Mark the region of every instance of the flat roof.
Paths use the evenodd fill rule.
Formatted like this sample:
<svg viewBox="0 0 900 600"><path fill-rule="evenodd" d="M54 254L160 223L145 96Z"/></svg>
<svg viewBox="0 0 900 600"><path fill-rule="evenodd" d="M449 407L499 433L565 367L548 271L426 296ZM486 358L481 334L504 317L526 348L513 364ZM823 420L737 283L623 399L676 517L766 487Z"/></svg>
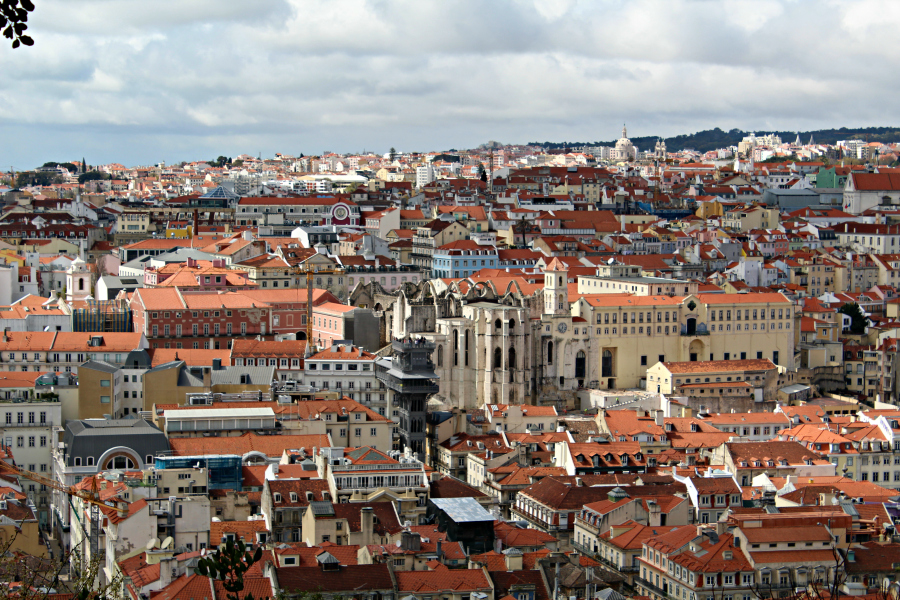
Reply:
<svg viewBox="0 0 900 600"><path fill-rule="evenodd" d="M196 409L192 408L165 410L163 415L166 420L183 418L198 419L237 417L244 418L252 418L275 417L274 411L269 407L263 408L235 408L213 409Z"/></svg>
<svg viewBox="0 0 900 600"><path fill-rule="evenodd" d="M498 520L490 513L476 500L470 497L462 497L460 498L432 498L431 501L457 523L464 522L472 522L495 521Z"/></svg>

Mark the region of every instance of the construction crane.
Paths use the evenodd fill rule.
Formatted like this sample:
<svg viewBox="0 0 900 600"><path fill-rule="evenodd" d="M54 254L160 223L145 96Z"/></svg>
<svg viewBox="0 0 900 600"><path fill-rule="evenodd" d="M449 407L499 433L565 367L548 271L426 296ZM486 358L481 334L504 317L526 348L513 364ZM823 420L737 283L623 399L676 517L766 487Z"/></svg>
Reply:
<svg viewBox="0 0 900 600"><path fill-rule="evenodd" d="M90 557L94 560L99 554L100 507L110 507L100 500L99 490L96 477L92 477L90 490L77 489L73 486L67 486L53 479L48 478L34 472L19 468L4 461L0 461L0 472L6 472L46 486L51 489L64 493L69 497L69 503L72 504L72 498L78 498L90 505L91 530L89 534L84 522L77 511L73 510L85 537L89 538ZM85 554L81 555L84 568L87 558Z"/></svg>
<svg viewBox="0 0 900 600"><path fill-rule="evenodd" d="M339 268L334 268L314 270L308 265L304 268L297 267L293 270L295 275L301 275L305 274L306 278L307 299L306 310L306 339L307 343L304 357L308 357L312 355L313 338L313 318L312 314L313 304L313 277L316 275L335 275L344 276L344 270Z"/></svg>

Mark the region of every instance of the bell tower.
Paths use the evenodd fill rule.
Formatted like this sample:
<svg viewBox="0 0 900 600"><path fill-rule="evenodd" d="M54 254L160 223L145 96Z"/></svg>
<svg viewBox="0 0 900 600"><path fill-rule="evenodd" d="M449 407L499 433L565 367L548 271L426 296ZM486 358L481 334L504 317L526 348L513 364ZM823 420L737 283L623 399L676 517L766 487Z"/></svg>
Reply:
<svg viewBox="0 0 900 600"><path fill-rule="evenodd" d="M545 279L544 286L544 314L557 315L569 315L567 266L557 258L553 258L549 264L544 268Z"/></svg>
<svg viewBox="0 0 900 600"><path fill-rule="evenodd" d="M67 269L66 274L66 301L70 303L73 301L84 301L91 293L91 273L88 269L86 263L80 258L76 258Z"/></svg>

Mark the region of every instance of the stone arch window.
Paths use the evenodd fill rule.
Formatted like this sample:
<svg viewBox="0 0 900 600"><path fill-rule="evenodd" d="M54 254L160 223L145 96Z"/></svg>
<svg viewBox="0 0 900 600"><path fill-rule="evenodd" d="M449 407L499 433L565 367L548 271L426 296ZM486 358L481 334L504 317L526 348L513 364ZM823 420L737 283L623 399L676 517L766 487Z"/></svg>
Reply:
<svg viewBox="0 0 900 600"><path fill-rule="evenodd" d="M554 348L552 340L551 342L548 342L547 351L547 364L552 365L553 363L553 352Z"/></svg>
<svg viewBox="0 0 900 600"><path fill-rule="evenodd" d="M508 351L508 358L507 367L510 373L509 378L509 383L515 383L515 378L514 374L517 367L517 362L516 351L514 347L510 347Z"/></svg>
<svg viewBox="0 0 900 600"><path fill-rule="evenodd" d="M495 348L494 352L493 365L493 369L502 369L502 350L499 348Z"/></svg>
<svg viewBox="0 0 900 600"><path fill-rule="evenodd" d="M83 278L79 278L78 283L78 287L79 291L83 291L84 289L84 280Z"/></svg>
<svg viewBox="0 0 900 600"><path fill-rule="evenodd" d="M437 363L438 367L443 366L443 346L439 345L437 349Z"/></svg>
<svg viewBox="0 0 900 600"><path fill-rule="evenodd" d="M502 323L501 319L497 318L494 323L495 329L502 329Z"/></svg>
<svg viewBox="0 0 900 600"><path fill-rule="evenodd" d="M454 337L454 366L458 366L459 342L459 333L460 332L456 331Z"/></svg>
<svg viewBox="0 0 900 600"><path fill-rule="evenodd" d="M466 329L465 333L464 350L464 365L469 367L469 359L470 337L470 331Z"/></svg>

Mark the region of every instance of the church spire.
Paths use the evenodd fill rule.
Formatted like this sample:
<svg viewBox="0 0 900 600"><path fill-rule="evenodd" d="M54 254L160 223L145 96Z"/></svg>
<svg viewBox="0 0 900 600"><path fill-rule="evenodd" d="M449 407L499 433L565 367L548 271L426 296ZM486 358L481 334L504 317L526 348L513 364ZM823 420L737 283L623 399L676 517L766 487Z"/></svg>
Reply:
<svg viewBox="0 0 900 600"><path fill-rule="evenodd" d="M627 138L627 130L625 125L623 122L622 138Z"/></svg>

